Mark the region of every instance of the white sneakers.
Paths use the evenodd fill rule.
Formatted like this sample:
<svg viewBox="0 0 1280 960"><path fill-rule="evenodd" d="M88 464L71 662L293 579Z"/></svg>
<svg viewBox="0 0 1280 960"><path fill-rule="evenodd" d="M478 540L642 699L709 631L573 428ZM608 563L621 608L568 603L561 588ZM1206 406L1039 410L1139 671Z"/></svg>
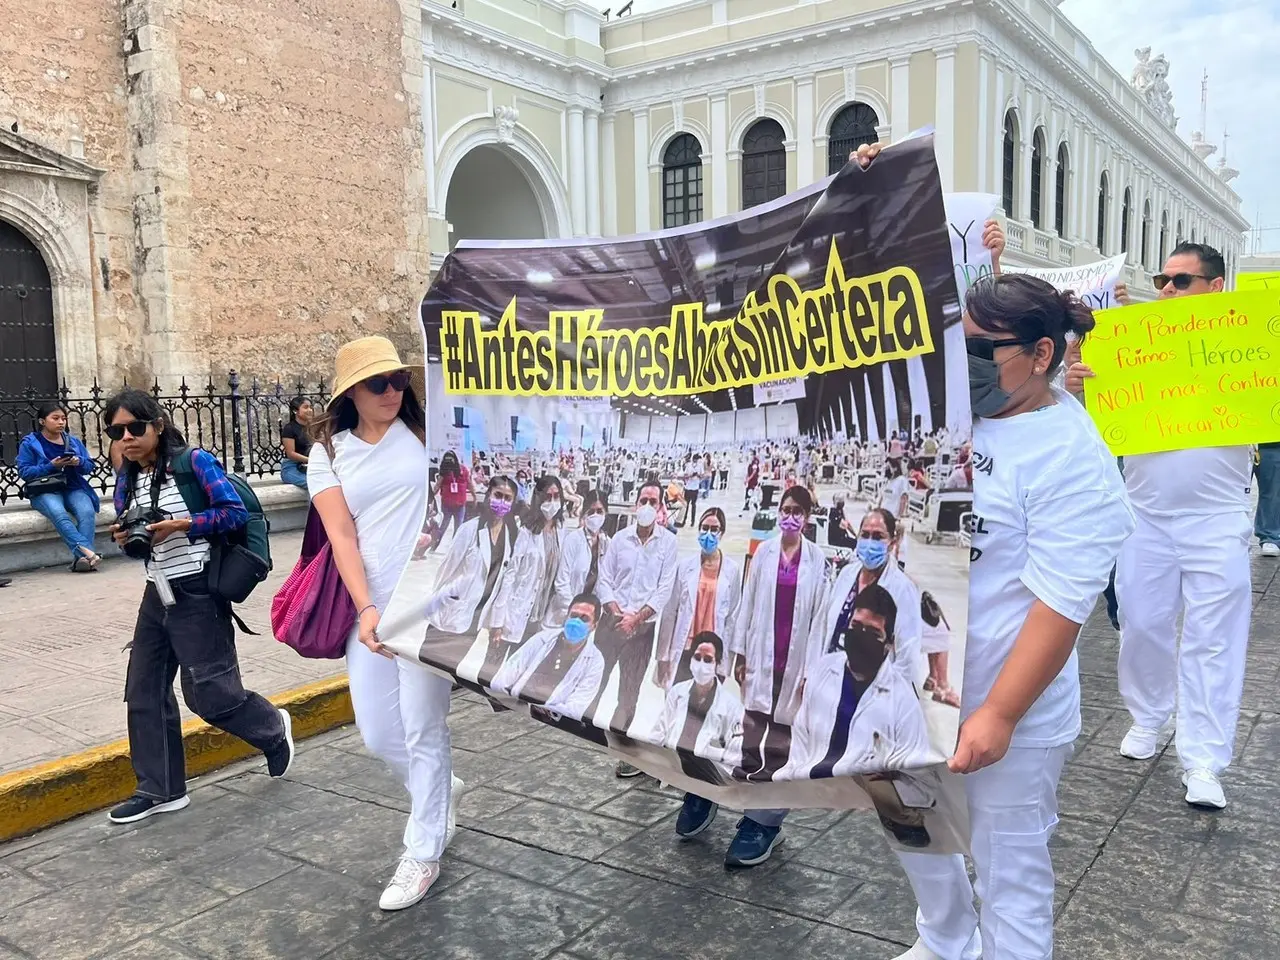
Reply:
<svg viewBox="0 0 1280 960"><path fill-rule="evenodd" d="M925 945L922 940L917 940L915 944L906 952L893 959L896 960L945 960L942 957L934 952Z"/></svg>
<svg viewBox="0 0 1280 960"><path fill-rule="evenodd" d="M1266 542L1261 545L1261 552L1262 556L1273 558L1280 557L1280 544L1270 542Z"/></svg>
<svg viewBox="0 0 1280 960"><path fill-rule="evenodd" d="M1120 748L1121 755L1134 760L1148 760L1154 757L1158 750L1162 733L1160 729L1133 724L1123 739Z"/></svg>
<svg viewBox="0 0 1280 960"><path fill-rule="evenodd" d="M424 862L405 857L400 860L395 874L381 896L379 903L380 908L385 911L401 910L414 905L423 899L440 874L439 862Z"/></svg>
<svg viewBox="0 0 1280 960"><path fill-rule="evenodd" d="M1208 770L1198 769L1184 773L1182 780L1187 789L1185 800L1189 805L1217 809L1225 809L1227 802L1221 784L1217 776Z"/></svg>
<svg viewBox="0 0 1280 960"><path fill-rule="evenodd" d="M401 910L414 905L423 899L440 874L439 862L426 862L402 856L395 874L381 896L379 903L380 908L385 911ZM457 830L456 818L457 808L465 784L459 777L451 776L449 804L448 808L445 847L452 842Z"/></svg>

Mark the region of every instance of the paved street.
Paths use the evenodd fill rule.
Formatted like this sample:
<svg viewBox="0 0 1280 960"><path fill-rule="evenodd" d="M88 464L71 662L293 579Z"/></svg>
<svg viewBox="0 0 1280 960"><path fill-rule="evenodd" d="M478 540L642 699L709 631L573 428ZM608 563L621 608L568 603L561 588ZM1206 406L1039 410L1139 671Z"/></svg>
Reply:
<svg viewBox="0 0 1280 960"><path fill-rule="evenodd" d="M73 958L326 958L540 958L574 960L765 958L875 960L894 956L913 938L911 896L868 815L810 811L794 815L774 860L752 872L727 875L720 864L736 818L726 813L697 841L678 844L671 830L679 798L650 780L616 781L608 759L518 715L494 715L472 695L457 695L452 718L456 770L468 782L458 835L445 858L443 877L425 904L388 916L376 910L377 893L394 866L406 803L401 787L362 748L353 730L338 731L307 743L286 783L268 782L260 764L244 764L198 784L189 810L132 827L111 827L100 813L0 848L0 957ZM1088 624L1081 645L1085 682L1084 735L1061 788L1063 819L1054 844L1059 886L1059 960L1274 960L1280 928L1280 836L1274 812L1280 804L1280 718L1273 693L1280 674L1280 594L1274 561L1255 560L1257 606L1237 764L1225 780L1231 807L1219 815L1185 807L1171 750L1147 764L1124 760L1115 751L1127 723L1115 692L1115 637L1100 616Z"/></svg>
<svg viewBox="0 0 1280 960"><path fill-rule="evenodd" d="M125 737L123 693L127 654L123 648L130 640L144 584L141 565L120 556L108 560L97 574L71 574L64 566L14 575L13 583L0 591L0 773L21 769ZM300 548L301 532L277 534L271 538L275 571L238 612L259 637L238 636L238 650L246 686L269 696L343 671L342 663L304 660L271 636L269 614L271 597L295 564ZM192 716L183 704L183 719Z"/></svg>

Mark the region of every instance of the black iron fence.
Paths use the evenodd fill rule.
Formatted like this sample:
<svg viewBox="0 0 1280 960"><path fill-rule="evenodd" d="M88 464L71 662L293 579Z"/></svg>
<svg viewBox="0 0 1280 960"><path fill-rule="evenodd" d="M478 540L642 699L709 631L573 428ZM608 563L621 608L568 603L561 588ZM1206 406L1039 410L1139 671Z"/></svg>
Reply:
<svg viewBox="0 0 1280 960"><path fill-rule="evenodd" d="M156 382L149 390L190 444L213 452L230 470L243 476L258 477L278 473L283 456L279 428L288 421L290 399L304 396L319 406L328 401L328 387L322 384L309 388L300 382L291 389L278 382L263 387L255 377L246 388L236 371L230 371L223 390L210 379L202 387L190 388L184 380L176 392L167 395ZM110 442L104 433L103 411L114 391L101 389L96 381L86 397L76 395L64 384L56 397L68 412L68 430L84 442L96 464L90 481L93 486L108 495L114 488L114 472L110 458ZM15 463L20 440L35 429L38 406L52 398L29 391L17 397L0 393L0 505L17 497L22 486Z"/></svg>

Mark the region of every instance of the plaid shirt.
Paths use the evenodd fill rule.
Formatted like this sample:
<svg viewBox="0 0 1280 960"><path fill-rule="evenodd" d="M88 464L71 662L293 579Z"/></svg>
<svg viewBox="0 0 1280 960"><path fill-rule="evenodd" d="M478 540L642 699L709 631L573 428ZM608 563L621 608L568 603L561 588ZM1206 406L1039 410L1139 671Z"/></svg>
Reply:
<svg viewBox="0 0 1280 960"><path fill-rule="evenodd" d="M192 459L193 473L204 490L210 506L207 510L192 514L188 537L206 537L219 533L228 533L244 526L248 520L248 513L234 487L215 457L204 449L194 448ZM118 476L114 496L114 505L118 517L124 513L129 492L126 472L122 471Z"/></svg>

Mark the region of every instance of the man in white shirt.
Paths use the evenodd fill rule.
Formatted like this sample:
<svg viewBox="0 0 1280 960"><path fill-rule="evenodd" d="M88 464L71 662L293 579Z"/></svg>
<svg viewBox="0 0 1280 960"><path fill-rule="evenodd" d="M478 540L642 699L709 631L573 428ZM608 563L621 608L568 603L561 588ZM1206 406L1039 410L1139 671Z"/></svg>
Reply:
<svg viewBox="0 0 1280 960"><path fill-rule="evenodd" d="M1250 493L1252 460L1249 446L1195 448L1124 457L1124 477L1139 526L1123 547L1117 564L1116 585L1122 629L1118 670L1120 691L1134 722L1119 748L1124 757L1148 760L1158 751L1163 731L1177 708L1176 743L1189 805L1221 809L1227 804L1219 778L1231 762L1243 687L1252 601L1249 550L1252 528ZM1162 299L1222 292L1226 265L1219 251L1203 244L1179 243L1154 279ZM1079 395L1092 370L1077 362L1068 370L1067 389ZM1183 619L1181 644L1176 633L1179 613Z"/></svg>
<svg viewBox="0 0 1280 960"><path fill-rule="evenodd" d="M641 685L652 656L655 628L667 600L671 595L677 568L677 541L675 535L655 523L663 491L658 483L645 481L639 486L633 524L613 538L608 551L599 562L597 591L606 614L596 635L596 645L605 660L599 690L586 715L593 719L616 664L619 668L618 703L609 726L616 732L625 734L634 719ZM619 775L633 775L629 766L620 766Z"/></svg>

